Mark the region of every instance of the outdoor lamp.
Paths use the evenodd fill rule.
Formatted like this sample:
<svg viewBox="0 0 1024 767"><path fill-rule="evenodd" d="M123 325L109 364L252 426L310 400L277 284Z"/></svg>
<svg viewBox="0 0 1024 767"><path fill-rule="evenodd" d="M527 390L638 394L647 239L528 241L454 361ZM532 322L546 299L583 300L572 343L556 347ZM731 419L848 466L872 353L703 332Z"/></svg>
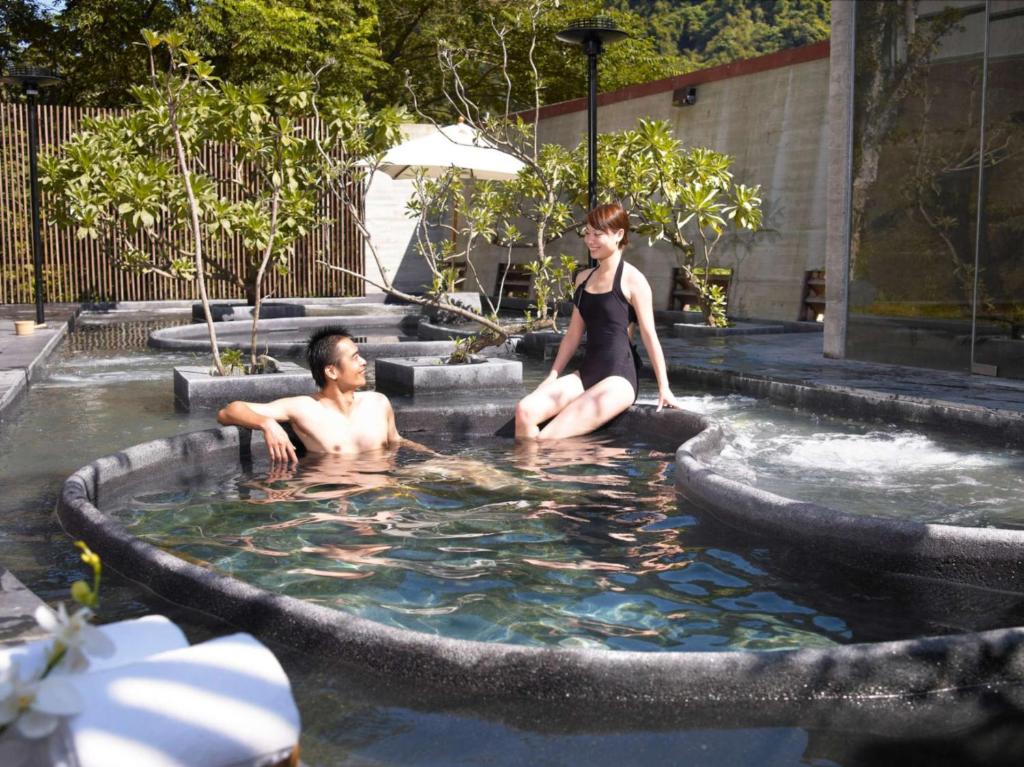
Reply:
<svg viewBox="0 0 1024 767"><path fill-rule="evenodd" d="M41 235L40 200L38 181L38 126L36 98L40 89L57 84L60 80L54 71L44 67L12 67L4 77L0 78L0 82L14 86L21 86L27 98L32 228L32 245L34 269L36 316L36 323L40 326L45 324L43 287L43 259Z"/></svg>
<svg viewBox="0 0 1024 767"><path fill-rule="evenodd" d="M600 16L577 20L556 35L557 39L563 42L580 45L588 58L588 203L590 210L597 206L596 188L597 184L597 61L606 44L614 43L628 36L626 32L618 28L611 18Z"/></svg>

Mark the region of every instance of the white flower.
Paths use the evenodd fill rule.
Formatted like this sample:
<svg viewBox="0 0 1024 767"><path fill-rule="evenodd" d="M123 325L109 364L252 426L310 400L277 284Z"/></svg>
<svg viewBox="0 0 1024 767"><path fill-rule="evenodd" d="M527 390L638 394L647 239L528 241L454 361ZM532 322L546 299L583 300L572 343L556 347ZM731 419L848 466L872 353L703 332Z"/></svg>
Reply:
<svg viewBox="0 0 1024 767"><path fill-rule="evenodd" d="M34 679L22 680L16 661L0 670L0 727L12 724L23 737L31 739L46 737L56 729L60 717L73 716L81 711L82 703L79 693L66 677L50 676L41 680Z"/></svg>
<svg viewBox="0 0 1024 767"><path fill-rule="evenodd" d="M88 622L93 613L89 608L82 607L74 615L69 616L62 602L56 612L43 604L35 610L35 618L40 627L51 634L58 644L64 648L66 652L61 664L62 668L73 672L85 670L90 665L85 653L100 658L112 656L115 649L113 642L99 629Z"/></svg>

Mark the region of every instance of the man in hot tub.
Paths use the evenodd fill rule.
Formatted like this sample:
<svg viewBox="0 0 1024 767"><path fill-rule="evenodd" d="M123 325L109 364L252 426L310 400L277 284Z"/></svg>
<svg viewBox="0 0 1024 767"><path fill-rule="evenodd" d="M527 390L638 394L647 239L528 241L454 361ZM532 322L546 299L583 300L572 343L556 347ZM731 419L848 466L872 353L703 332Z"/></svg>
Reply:
<svg viewBox="0 0 1024 767"><path fill-rule="evenodd" d="M319 389L317 394L281 398L265 404L235 401L218 411L218 422L224 425L233 425L262 430L273 462L297 463L295 450L287 434L278 422L289 422L309 453L348 455L394 447L401 443L417 448L421 446L400 436L396 427L393 409L387 397L381 393L356 391L366 384L365 370L367 366L348 330L340 326L329 326L317 330L310 337L306 352L311 373Z"/></svg>

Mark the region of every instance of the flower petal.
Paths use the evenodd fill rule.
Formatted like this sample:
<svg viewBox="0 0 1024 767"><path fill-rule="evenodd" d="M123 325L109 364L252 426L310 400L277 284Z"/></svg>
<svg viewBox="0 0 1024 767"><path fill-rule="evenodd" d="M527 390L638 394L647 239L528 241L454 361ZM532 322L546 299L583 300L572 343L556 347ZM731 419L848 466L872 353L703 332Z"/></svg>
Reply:
<svg viewBox="0 0 1024 767"><path fill-rule="evenodd" d="M0 726L4 726L12 722L17 718L19 711L17 701L13 695L0 701Z"/></svg>
<svg viewBox="0 0 1024 767"><path fill-rule="evenodd" d="M60 629L60 625L57 614L50 608L45 605L40 605L35 611L34 616L37 623L43 630L51 633L55 633Z"/></svg>
<svg viewBox="0 0 1024 767"><path fill-rule="evenodd" d="M22 715L16 722L15 727L24 737L32 739L45 737L51 734L56 728L58 724L58 718L50 714L29 710Z"/></svg>
<svg viewBox="0 0 1024 767"><path fill-rule="evenodd" d="M83 705L82 699L76 688L64 678L59 677L48 677L40 681L34 702L31 705L31 710L53 715L70 716L79 713Z"/></svg>
<svg viewBox="0 0 1024 767"><path fill-rule="evenodd" d="M88 659L79 646L70 646L66 650L64 655L60 662L53 670L50 676L67 676L68 674L77 673L87 670L90 664Z"/></svg>
<svg viewBox="0 0 1024 767"><path fill-rule="evenodd" d="M115 644L100 628L89 625L85 625L82 630L83 647L89 655L100 658L112 657L116 649Z"/></svg>

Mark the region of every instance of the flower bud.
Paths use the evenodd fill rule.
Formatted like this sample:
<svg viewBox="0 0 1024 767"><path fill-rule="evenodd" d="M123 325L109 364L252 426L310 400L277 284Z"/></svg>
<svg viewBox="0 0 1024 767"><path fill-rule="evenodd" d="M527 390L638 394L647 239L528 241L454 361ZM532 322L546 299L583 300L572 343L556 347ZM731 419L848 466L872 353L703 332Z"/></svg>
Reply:
<svg viewBox="0 0 1024 767"><path fill-rule="evenodd" d="M83 580L78 580L72 584L70 590L72 598L80 604L87 606L91 605L93 601L93 592L89 585Z"/></svg>

